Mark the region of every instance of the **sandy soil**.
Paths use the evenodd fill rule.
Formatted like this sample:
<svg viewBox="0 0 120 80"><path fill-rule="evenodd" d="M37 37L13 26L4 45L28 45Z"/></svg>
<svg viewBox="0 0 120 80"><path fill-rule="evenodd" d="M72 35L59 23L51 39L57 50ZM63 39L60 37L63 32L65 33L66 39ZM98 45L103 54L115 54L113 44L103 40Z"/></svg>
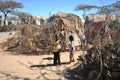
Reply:
<svg viewBox="0 0 120 80"><path fill-rule="evenodd" d="M71 69L74 68L76 63L77 63L77 59L81 52L76 52L74 56L75 56L75 62L69 63L69 52L62 52L61 55L61 64L56 66L53 65L53 55L32 55L28 56L22 55L13 55L9 52L3 51L1 48L0 51L0 80L67 80L64 76L64 74L67 69ZM10 33L0 33L0 43L4 41L5 41L5 38L6 40L8 36L6 36Z"/></svg>
<svg viewBox="0 0 120 80"><path fill-rule="evenodd" d="M70 69L74 67L74 64L78 61L76 60L75 62L71 63L69 63L69 53L67 52L61 53L61 65L54 66L53 63L53 55L47 55L31 56L15 55L9 55L9 53L1 51L0 52L0 80L17 80L15 79L20 80L65 80L64 75L64 73L66 69ZM77 59L78 53L75 54L75 59Z"/></svg>

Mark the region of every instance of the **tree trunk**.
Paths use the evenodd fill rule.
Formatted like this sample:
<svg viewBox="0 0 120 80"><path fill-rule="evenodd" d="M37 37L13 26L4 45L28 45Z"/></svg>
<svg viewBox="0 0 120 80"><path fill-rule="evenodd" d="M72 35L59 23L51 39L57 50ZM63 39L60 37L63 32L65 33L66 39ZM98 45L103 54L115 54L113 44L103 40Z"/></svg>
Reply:
<svg viewBox="0 0 120 80"><path fill-rule="evenodd" d="M6 24L6 20L7 14L4 13L2 17L1 24L1 26L5 26Z"/></svg>

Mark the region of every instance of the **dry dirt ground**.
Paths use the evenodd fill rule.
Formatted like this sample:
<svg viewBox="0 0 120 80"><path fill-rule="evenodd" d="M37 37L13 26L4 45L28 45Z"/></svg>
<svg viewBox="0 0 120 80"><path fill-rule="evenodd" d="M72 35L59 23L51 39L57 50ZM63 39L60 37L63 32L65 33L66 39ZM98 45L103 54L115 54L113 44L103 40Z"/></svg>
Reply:
<svg viewBox="0 0 120 80"><path fill-rule="evenodd" d="M71 69L74 68L76 63L77 63L77 59L81 52L76 52L74 56L75 56L75 62L69 63L69 52L62 52L61 55L61 64L56 66L53 65L53 57L52 53L51 55L28 55L30 56L22 55L12 55L10 52L4 51L1 49L0 50L0 80L67 80L64 76L64 74L67 69ZM0 43L6 40L8 36L6 36L10 33L0 33Z"/></svg>

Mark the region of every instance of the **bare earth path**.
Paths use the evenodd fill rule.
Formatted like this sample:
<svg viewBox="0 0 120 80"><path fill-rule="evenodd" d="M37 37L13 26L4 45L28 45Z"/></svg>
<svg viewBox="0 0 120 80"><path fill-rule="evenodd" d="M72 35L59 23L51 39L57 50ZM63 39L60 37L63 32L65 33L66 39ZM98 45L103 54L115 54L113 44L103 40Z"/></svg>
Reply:
<svg viewBox="0 0 120 80"><path fill-rule="evenodd" d="M61 65L53 66L53 55L35 55L37 56L32 55L28 56L22 55L11 55L10 52L6 52L0 49L0 80L66 80L64 76L64 73L66 69L71 69L75 67L76 66L74 66L77 62L76 58L77 59L81 52L76 52L75 55L75 62L69 64L68 61L69 63L69 52L67 52L61 53ZM2 35L1 34L0 32L0 37L4 37L0 39L1 42L6 39L7 36L3 36L4 35L8 35L8 33L6 34L2 33Z"/></svg>
<svg viewBox="0 0 120 80"><path fill-rule="evenodd" d="M69 64L68 61L69 63L69 53L67 52L61 53L61 65L54 66L53 63L53 55L47 55L31 56L15 55L9 55L5 52L0 51L0 80L65 80L64 76L63 76L66 69L71 68L73 68L75 63L77 62L77 60L74 62ZM78 53L75 54L75 59L77 59Z"/></svg>

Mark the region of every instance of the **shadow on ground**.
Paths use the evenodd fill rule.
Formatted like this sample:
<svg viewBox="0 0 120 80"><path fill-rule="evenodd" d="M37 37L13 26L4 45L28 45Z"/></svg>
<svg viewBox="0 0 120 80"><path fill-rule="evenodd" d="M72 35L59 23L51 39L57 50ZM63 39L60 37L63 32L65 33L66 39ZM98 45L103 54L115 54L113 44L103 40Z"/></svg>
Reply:
<svg viewBox="0 0 120 80"><path fill-rule="evenodd" d="M6 78L6 80L19 80L17 79L26 80L30 80L32 79L20 77L12 74L13 73L0 71L0 74L3 75L4 77L3 78ZM2 78L2 76L0 78L1 80Z"/></svg>
<svg viewBox="0 0 120 80"><path fill-rule="evenodd" d="M58 65L50 64L45 64L47 65L41 64L43 65L32 65L29 67L48 67L52 66L56 66ZM59 67L61 65L69 64L69 62L64 62L60 64L59 63Z"/></svg>

